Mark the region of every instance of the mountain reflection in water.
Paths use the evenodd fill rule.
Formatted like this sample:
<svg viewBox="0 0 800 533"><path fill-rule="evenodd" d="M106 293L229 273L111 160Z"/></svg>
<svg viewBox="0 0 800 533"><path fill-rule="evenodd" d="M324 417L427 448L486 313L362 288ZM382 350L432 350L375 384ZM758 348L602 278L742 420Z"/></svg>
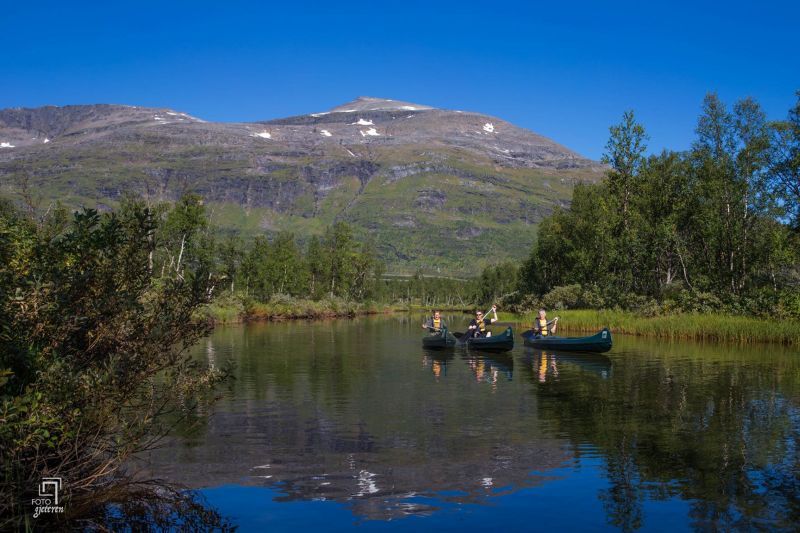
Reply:
<svg viewBox="0 0 800 533"><path fill-rule="evenodd" d="M507 355L459 350L433 352L421 350L419 317L391 316L342 321L263 324L219 329L197 349L197 356L217 362L230 357L237 362L236 376L213 414L146 457L153 475L194 488L228 485L261 486L277 491L274 502L333 501L346 505L354 516L381 521L409 515L428 516L451 504L498 504L528 488L539 487L544 491L558 478L579 484L595 464L603 482L580 505L602 513L608 526L629 530L654 525L648 513L659 502L683 502L682 515L669 518L686 527L734 528L764 526L789 529L800 520L800 483L797 476L800 435L800 366L797 355L778 348L744 348L656 342L620 337L609 356L545 352L519 346ZM458 325L465 319L453 315L448 322ZM576 511L563 502L565 516Z"/></svg>

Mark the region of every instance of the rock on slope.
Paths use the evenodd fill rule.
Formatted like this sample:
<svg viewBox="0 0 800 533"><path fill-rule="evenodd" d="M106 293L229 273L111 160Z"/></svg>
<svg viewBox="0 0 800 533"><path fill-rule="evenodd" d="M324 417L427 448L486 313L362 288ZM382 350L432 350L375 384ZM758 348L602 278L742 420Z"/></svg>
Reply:
<svg viewBox="0 0 800 533"><path fill-rule="evenodd" d="M579 181L600 179L602 166L546 138L496 118L476 113L446 110L395 100L362 97L324 112L253 123L212 123L178 111L117 105L74 106L0 110L0 188L11 195L23 180L49 200L59 200L68 205L114 206L127 192L155 201L170 201L189 191L201 194L210 204L217 224L249 234L290 230L304 238L339 220L349 221L362 235L372 237L392 271L469 274L486 264L526 255L535 237L536 223L556 205L568 203L572 186Z"/></svg>

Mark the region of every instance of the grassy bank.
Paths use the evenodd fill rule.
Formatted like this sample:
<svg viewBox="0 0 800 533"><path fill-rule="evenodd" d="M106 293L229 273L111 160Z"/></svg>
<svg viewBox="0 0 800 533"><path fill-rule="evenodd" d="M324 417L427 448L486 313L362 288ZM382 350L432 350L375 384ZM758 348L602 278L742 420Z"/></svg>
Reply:
<svg viewBox="0 0 800 533"><path fill-rule="evenodd" d="M680 314L652 317L641 316L631 312L607 310L565 310L550 314L550 318L560 316L559 333L580 333L595 332L606 326L614 333L673 339L687 339L743 343L778 343L800 347L800 321L783 321L726 315L704 314ZM414 305L397 305L349 302L340 299L307 300L281 296L268 303L253 302L238 296L220 298L206 308L205 316L215 324L232 324L253 321L332 318L396 312L426 312L430 309ZM519 314L499 313L500 321L515 322L529 326L536 313ZM448 311L461 312L461 308Z"/></svg>
<svg viewBox="0 0 800 533"><path fill-rule="evenodd" d="M550 313L550 317L559 316L559 332L594 332L608 325L613 333L675 339L689 339L747 343L775 342L789 345L800 346L800 321L776 321L740 316L705 314L681 314L652 317L640 316L629 312L605 310L567 310ZM528 325L532 322L535 313L521 315L501 314L501 320L518 321Z"/></svg>
<svg viewBox="0 0 800 533"><path fill-rule="evenodd" d="M315 300L294 298L286 295L278 295L267 303L256 302L240 295L225 295L218 298L206 307L203 314L204 318L215 324L234 324L252 321L264 321L298 319L343 318L364 315L398 312L416 312L427 313L431 311L429 307L412 304L381 304L373 302L361 303L344 300L339 298ZM444 312L465 312L460 308L436 308Z"/></svg>
<svg viewBox="0 0 800 533"><path fill-rule="evenodd" d="M399 306L391 306L372 302L366 303L360 303L337 299L308 300L282 296L265 303L257 302L238 296L226 296L217 299L205 309L204 317L215 324L233 324L254 321L264 321L298 319L312 319L346 317L402 311L409 309Z"/></svg>

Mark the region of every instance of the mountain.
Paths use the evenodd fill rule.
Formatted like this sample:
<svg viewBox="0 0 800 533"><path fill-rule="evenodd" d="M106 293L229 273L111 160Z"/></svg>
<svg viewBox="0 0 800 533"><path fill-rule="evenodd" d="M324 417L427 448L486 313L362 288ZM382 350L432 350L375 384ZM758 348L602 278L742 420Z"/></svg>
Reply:
<svg viewBox="0 0 800 533"><path fill-rule="evenodd" d="M427 273L469 274L497 261L526 255L535 238L537 222L557 205L567 205L576 182L599 180L604 168L547 138L494 117L387 99L361 97L327 111L279 119L244 123L207 122L188 114L168 109L117 105L84 105L0 110L0 191L11 195L23 180L47 200L58 200L67 205L112 208L127 192L154 201L170 201L189 191L203 195L217 224L248 235L288 230L304 238L339 220L350 222L363 236L372 238L393 273L409 273L421 269Z"/></svg>

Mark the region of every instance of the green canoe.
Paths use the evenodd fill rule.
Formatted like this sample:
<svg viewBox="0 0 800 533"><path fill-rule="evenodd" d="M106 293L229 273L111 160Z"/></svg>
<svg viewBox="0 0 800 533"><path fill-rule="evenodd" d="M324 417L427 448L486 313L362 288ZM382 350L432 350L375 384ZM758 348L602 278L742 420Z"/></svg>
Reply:
<svg viewBox="0 0 800 533"><path fill-rule="evenodd" d="M544 337L540 337L535 335L532 330L527 331L522 334L525 346L548 350L563 351L593 352L600 353L609 351L612 346L612 339L611 332L605 328L593 336L583 337L561 337L552 335Z"/></svg>
<svg viewBox="0 0 800 533"><path fill-rule="evenodd" d="M440 332L423 337L422 342L423 348L430 349L445 349L454 347L456 343L456 338L451 334L449 334L447 328L444 326Z"/></svg>
<svg viewBox="0 0 800 533"><path fill-rule="evenodd" d="M464 333L454 333L460 345L473 349L479 350L500 352L513 350L514 344L514 340L512 328L508 327L503 333L489 337L485 337L475 338L469 337Z"/></svg>

